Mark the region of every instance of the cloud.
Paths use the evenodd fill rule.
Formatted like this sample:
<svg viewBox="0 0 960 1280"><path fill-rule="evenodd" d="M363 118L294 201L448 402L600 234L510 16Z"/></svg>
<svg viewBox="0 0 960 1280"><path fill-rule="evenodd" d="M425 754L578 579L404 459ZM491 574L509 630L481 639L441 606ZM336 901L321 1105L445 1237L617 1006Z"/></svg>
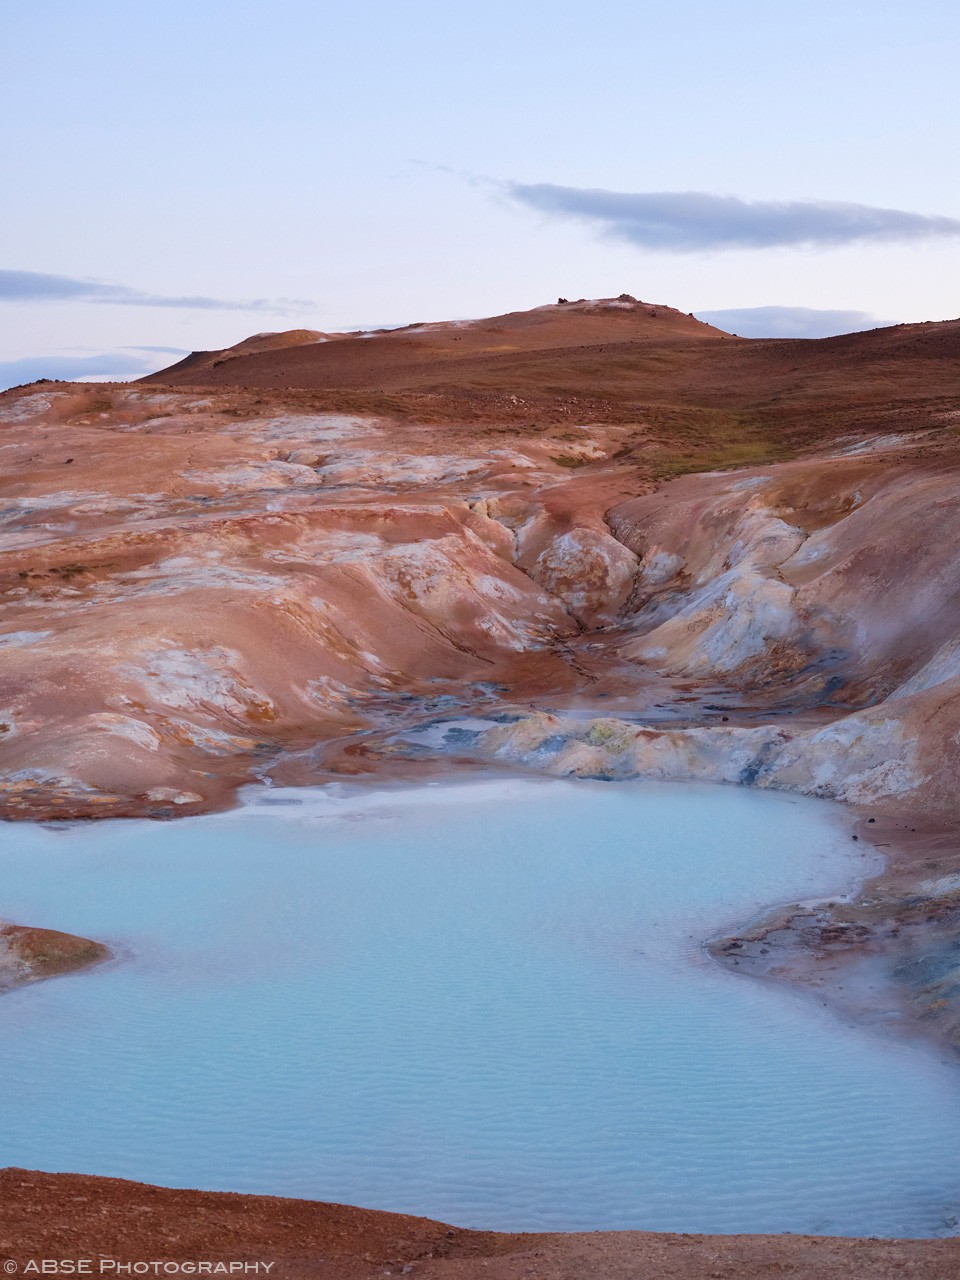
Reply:
<svg viewBox="0 0 960 1280"><path fill-rule="evenodd" d="M605 235L643 248L683 253L714 249L759 249L785 246L828 247L867 242L906 242L960 236L960 220L851 203L819 201L747 201L735 196L722 196L701 192L667 192L627 193L540 184L506 183L500 186L510 199L549 216L572 218L597 224Z"/></svg>
<svg viewBox="0 0 960 1280"><path fill-rule="evenodd" d="M231 300L197 296L172 296L152 294L121 285L57 275L6 269L0 269L0 302L74 301L131 306L210 310L236 310L284 314L305 312L314 309L314 304L306 300L281 298L275 299Z"/></svg>
<svg viewBox="0 0 960 1280"><path fill-rule="evenodd" d="M87 378L119 379L142 376L156 369L158 363L120 352L110 352L98 355L80 357L72 356L31 356L0 362L0 390L45 378L67 380Z"/></svg>
<svg viewBox="0 0 960 1280"><path fill-rule="evenodd" d="M882 320L869 313L851 310L834 310L779 306L750 307L694 312L697 318L726 331L743 337L762 338L819 338L883 327L889 327L898 322Z"/></svg>
<svg viewBox="0 0 960 1280"><path fill-rule="evenodd" d="M191 354L188 349L177 348L166 346L131 346L126 350L184 356Z"/></svg>

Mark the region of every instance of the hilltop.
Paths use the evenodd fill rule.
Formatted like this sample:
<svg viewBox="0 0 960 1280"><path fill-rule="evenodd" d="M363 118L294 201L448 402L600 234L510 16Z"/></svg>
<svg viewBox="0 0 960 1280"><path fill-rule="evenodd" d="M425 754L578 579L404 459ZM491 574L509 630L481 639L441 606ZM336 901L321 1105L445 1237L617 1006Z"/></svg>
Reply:
<svg viewBox="0 0 960 1280"><path fill-rule="evenodd" d="M463 422L484 426L579 421L629 424L641 420L662 445L657 475L748 461L775 460L793 449L863 430L909 429L954 404L960 393L960 320L896 326L825 339L744 339L729 335L676 309L621 297L558 303L486 319L426 324L358 333L322 334L301 330L252 338L218 352L198 352L142 381L142 385L283 395L288 403L333 410L387 414L426 423Z"/></svg>
<svg viewBox="0 0 960 1280"><path fill-rule="evenodd" d="M522 353L545 353L581 346L721 337L723 332L673 308L642 302L626 294L617 298L568 301L488 318L410 324L402 327L338 333L293 330L283 333L258 335L221 351L195 353L143 381L186 384L201 373L204 385L236 385L241 378L248 386L370 386L405 385L450 365L455 370L463 360L486 358L494 363L502 357Z"/></svg>

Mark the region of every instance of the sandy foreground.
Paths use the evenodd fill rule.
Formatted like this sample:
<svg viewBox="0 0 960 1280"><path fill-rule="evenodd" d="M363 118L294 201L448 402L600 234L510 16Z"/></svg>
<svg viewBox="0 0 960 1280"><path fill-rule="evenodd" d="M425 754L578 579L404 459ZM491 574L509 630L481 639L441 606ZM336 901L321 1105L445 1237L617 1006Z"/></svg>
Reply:
<svg viewBox="0 0 960 1280"><path fill-rule="evenodd" d="M17 1264L16 1274L40 1274L41 1259L89 1259L92 1275L126 1275L126 1264L150 1264L138 1274L155 1275L154 1263L273 1263L272 1269L245 1272L289 1279L348 1280L404 1275L447 1280L522 1280L714 1280L788 1276L793 1280L884 1280L888 1277L960 1278L960 1244L955 1240L889 1240L794 1236L705 1236L639 1232L520 1234L467 1231L425 1219L310 1201L161 1188L124 1180L8 1169L0 1171L0 1256Z"/></svg>

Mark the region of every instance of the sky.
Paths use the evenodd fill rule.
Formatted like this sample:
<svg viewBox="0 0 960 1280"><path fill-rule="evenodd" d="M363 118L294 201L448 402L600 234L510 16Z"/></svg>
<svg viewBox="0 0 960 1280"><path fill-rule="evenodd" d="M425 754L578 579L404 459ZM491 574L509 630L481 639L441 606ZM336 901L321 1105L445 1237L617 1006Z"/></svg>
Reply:
<svg viewBox="0 0 960 1280"><path fill-rule="evenodd" d="M942 0L805 0L804 4L749 0L590 0L442 0L189 0L133 4L126 0L33 0L0 6L0 29L6 53L0 87L0 387L39 377L132 376L169 363L187 350L223 348L254 332L300 327L334 330L496 314L570 297L630 294L698 314L745 336L811 336L892 322L945 319L960 315L960 180L956 69L960 62L960 8Z"/></svg>

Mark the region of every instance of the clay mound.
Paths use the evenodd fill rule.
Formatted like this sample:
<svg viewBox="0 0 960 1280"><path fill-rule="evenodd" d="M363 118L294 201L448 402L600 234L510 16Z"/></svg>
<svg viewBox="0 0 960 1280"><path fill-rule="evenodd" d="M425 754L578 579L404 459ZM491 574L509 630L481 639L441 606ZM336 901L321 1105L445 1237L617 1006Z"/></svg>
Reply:
<svg viewBox="0 0 960 1280"><path fill-rule="evenodd" d="M399 329L376 331L375 337L388 336L414 338L420 343L444 351L453 341L462 343L456 354L500 351L507 347L514 350L538 350L569 345L624 341L632 339L684 335L698 338L723 335L723 331L669 306L641 301L625 294L615 298L564 300L530 309L480 319L412 324Z"/></svg>

